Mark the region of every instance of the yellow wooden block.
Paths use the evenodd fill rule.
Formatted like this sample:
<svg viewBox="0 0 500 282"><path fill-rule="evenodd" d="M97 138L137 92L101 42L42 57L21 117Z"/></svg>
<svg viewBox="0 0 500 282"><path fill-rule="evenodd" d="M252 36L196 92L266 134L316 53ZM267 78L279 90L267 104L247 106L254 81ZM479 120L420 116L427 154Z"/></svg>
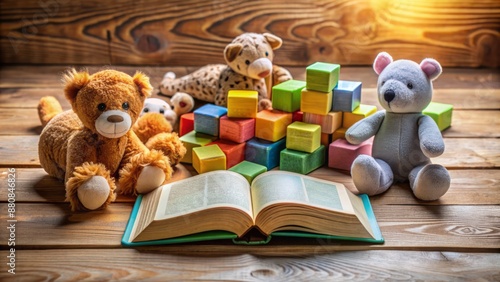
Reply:
<svg viewBox="0 0 500 282"><path fill-rule="evenodd" d="M228 96L227 107L228 109L227 116L233 118L256 118L258 110L258 92L253 90L228 90Z"/></svg>
<svg viewBox="0 0 500 282"><path fill-rule="evenodd" d="M345 134L347 130L347 128L344 128L342 127L338 129L332 134L332 138L331 142L332 142L338 139L345 139Z"/></svg>
<svg viewBox="0 0 500 282"><path fill-rule="evenodd" d="M259 138L273 142L275 142L286 136L287 126L292 123L292 113L290 113L274 110L264 110L259 112L258 113L256 119L255 136Z"/></svg>
<svg viewBox="0 0 500 282"><path fill-rule="evenodd" d="M303 89L301 95L301 111L305 113L309 113L323 115L327 115L331 111L332 105L332 92L321 92L307 89Z"/></svg>
<svg viewBox="0 0 500 282"><path fill-rule="evenodd" d="M226 157L224 153L218 145L210 145L206 146L193 148L193 167L199 174L203 173L216 170L226 170Z"/></svg>
<svg viewBox="0 0 500 282"><path fill-rule="evenodd" d="M303 152L311 153L318 149L321 144L321 129L320 125L307 123L297 121L287 126L286 144L286 148Z"/></svg>
<svg viewBox="0 0 500 282"><path fill-rule="evenodd" d="M343 115L343 122L342 127L347 128L351 127L352 125L358 121L375 113L377 110L376 106L360 104L360 106L356 108L353 112L344 112Z"/></svg>

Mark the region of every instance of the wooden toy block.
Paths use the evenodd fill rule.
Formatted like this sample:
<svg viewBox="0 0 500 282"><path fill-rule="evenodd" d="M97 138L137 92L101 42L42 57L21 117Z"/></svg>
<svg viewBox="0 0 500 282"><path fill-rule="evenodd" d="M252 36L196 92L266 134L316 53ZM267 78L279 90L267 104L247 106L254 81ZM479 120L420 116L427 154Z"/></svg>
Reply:
<svg viewBox="0 0 500 282"><path fill-rule="evenodd" d="M299 121L303 121L303 119L304 113L300 111L295 111L294 113L293 111L292 118L292 122Z"/></svg>
<svg viewBox="0 0 500 282"><path fill-rule="evenodd" d="M224 107L218 106L211 104L206 104L194 111L194 130L199 133L208 134L214 136L219 136L219 118L227 114L227 109Z"/></svg>
<svg viewBox="0 0 500 282"><path fill-rule="evenodd" d="M328 114L331 110L332 106L332 92L322 92L306 89L302 89L301 105L300 110L305 113L311 113L315 114L324 115Z"/></svg>
<svg viewBox="0 0 500 282"><path fill-rule="evenodd" d="M280 156L280 170L290 171L303 174L307 174L320 167L324 165L325 159L325 155L326 147L322 145L317 149L310 153L303 152L290 149L285 149L281 151Z"/></svg>
<svg viewBox="0 0 500 282"><path fill-rule="evenodd" d="M226 157L223 151L216 145L208 145L206 146L193 148L193 167L199 174L203 173L216 170L226 170Z"/></svg>
<svg viewBox="0 0 500 282"><path fill-rule="evenodd" d="M332 135L332 142L339 139L345 139L345 134L347 130L347 128L344 128L342 127L334 131L334 133Z"/></svg>
<svg viewBox="0 0 500 282"><path fill-rule="evenodd" d="M340 65L320 62L316 62L306 68L306 89L324 92L331 92L333 88L337 85L339 79L340 69Z"/></svg>
<svg viewBox="0 0 500 282"><path fill-rule="evenodd" d="M216 140L218 138L217 137L201 133L198 133L194 131L192 131L184 135L179 138L181 142L182 142L186 149L186 153L181 162L186 163L192 163L192 149L196 147L199 147L204 146Z"/></svg>
<svg viewBox="0 0 500 282"><path fill-rule="evenodd" d="M279 110L289 112L293 112L300 109L301 91L306 86L306 82L297 80L289 80L276 85L272 89L272 109Z"/></svg>
<svg viewBox="0 0 500 282"><path fill-rule="evenodd" d="M290 113L274 110L263 110L258 113L256 118L255 133L255 137L256 137L273 142L275 142L286 136L286 129L288 125L292 123L292 113Z"/></svg>
<svg viewBox="0 0 500 282"><path fill-rule="evenodd" d="M333 168L350 171L352 163L353 163L357 156L363 154L367 155L371 155L372 147L372 142L373 138L372 138L358 145L353 145L349 143L344 139L340 139L336 140L329 145L328 167Z"/></svg>
<svg viewBox="0 0 500 282"><path fill-rule="evenodd" d="M257 114L258 110L258 92L251 90L229 90L227 98L228 117L237 118L255 118Z"/></svg>
<svg viewBox="0 0 500 282"><path fill-rule="evenodd" d="M442 131L451 126L452 117L453 105L434 102L431 102L423 111L424 114L429 116L435 121L438 126L439 130Z"/></svg>
<svg viewBox="0 0 500 282"><path fill-rule="evenodd" d="M245 155L245 160L259 164L265 166L269 170L275 167L279 166L280 156L280 152L286 147L286 143L285 138L281 139L276 142L271 142L263 139L253 138L247 142L246 146Z"/></svg>
<svg viewBox="0 0 500 282"><path fill-rule="evenodd" d="M231 171L236 172L240 174L246 178L249 183L251 183L255 177L262 173L267 171L267 167L251 162L247 161L243 161L228 169Z"/></svg>
<svg viewBox="0 0 500 282"><path fill-rule="evenodd" d="M179 125L179 136L182 136L194 130L194 113L192 112L190 113L188 113L181 115Z"/></svg>
<svg viewBox="0 0 500 282"><path fill-rule="evenodd" d="M307 123L317 124L321 126L321 132L331 134L336 130L342 126L342 119L343 115L342 112L330 112L326 115L321 115L308 113L304 113L303 121Z"/></svg>
<svg viewBox="0 0 500 282"><path fill-rule="evenodd" d="M355 110L350 113L351 112L344 112L343 115L343 120L342 127L347 128L351 127L352 125L358 121L362 120L364 118L376 113L377 109L376 106L360 104Z"/></svg>
<svg viewBox="0 0 500 282"><path fill-rule="evenodd" d="M362 83L354 81L346 81L340 80L337 85L333 90L333 96L332 111L352 112L354 110L360 105L361 97L361 93Z"/></svg>
<svg viewBox="0 0 500 282"><path fill-rule="evenodd" d="M228 169L241 162L244 161L245 157L245 153L246 143L236 143L231 141L220 139L219 139L207 145L218 145L219 147L224 153L226 157L226 168Z"/></svg>
<svg viewBox="0 0 500 282"><path fill-rule="evenodd" d="M254 137L255 131L255 119L249 118L230 118L226 116L220 117L219 136L220 138L232 141L239 143L242 143Z"/></svg>
<svg viewBox="0 0 500 282"><path fill-rule="evenodd" d="M332 141L332 134L325 133L321 133L321 144L327 147L329 146L329 145Z"/></svg>
<svg viewBox="0 0 500 282"><path fill-rule="evenodd" d="M321 127L316 124L312 124L301 122L294 122L287 127L286 142L286 148L290 149L304 152L311 153L316 150L320 146L321 136Z"/></svg>

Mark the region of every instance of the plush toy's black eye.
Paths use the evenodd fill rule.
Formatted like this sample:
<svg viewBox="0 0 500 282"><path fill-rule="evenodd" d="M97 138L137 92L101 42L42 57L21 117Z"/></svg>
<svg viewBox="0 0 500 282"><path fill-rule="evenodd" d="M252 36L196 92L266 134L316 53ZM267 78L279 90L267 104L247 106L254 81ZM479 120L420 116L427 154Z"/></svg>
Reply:
<svg viewBox="0 0 500 282"><path fill-rule="evenodd" d="M266 57L270 55L269 54L266 50L265 55Z"/></svg>
<svg viewBox="0 0 500 282"><path fill-rule="evenodd" d="M249 59L248 61L247 59L245 62L246 65L249 65L250 63Z"/></svg>
<svg viewBox="0 0 500 282"><path fill-rule="evenodd" d="M162 114L164 114L165 110L164 109L160 109L159 113L160 112Z"/></svg>
<svg viewBox="0 0 500 282"><path fill-rule="evenodd" d="M104 103L100 103L97 107L99 111L104 111L106 108L106 104Z"/></svg>
<svg viewBox="0 0 500 282"><path fill-rule="evenodd" d="M124 110L128 110L129 109L129 105L128 102L124 102L122 105L122 107Z"/></svg>
<svg viewBox="0 0 500 282"><path fill-rule="evenodd" d="M149 108L145 108L144 107L143 112L147 112L145 113L149 112Z"/></svg>
<svg viewBox="0 0 500 282"><path fill-rule="evenodd" d="M412 83L408 83L407 86L410 90L411 89L413 88L413 84Z"/></svg>
<svg viewBox="0 0 500 282"><path fill-rule="evenodd" d="M381 85L382 87L385 83L385 81L382 81Z"/></svg>

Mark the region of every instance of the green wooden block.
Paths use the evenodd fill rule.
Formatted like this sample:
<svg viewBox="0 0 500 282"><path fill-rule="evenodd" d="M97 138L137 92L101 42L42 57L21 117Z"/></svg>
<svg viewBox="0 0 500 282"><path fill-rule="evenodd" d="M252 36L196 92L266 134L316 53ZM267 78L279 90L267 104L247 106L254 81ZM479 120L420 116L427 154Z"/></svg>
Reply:
<svg viewBox="0 0 500 282"><path fill-rule="evenodd" d="M453 105L441 103L433 102L431 102L423 111L424 114L429 116L435 121L438 126L439 130L442 131L447 128L451 126L452 117Z"/></svg>
<svg viewBox="0 0 500 282"><path fill-rule="evenodd" d="M186 153L181 162L186 163L192 163L192 149L196 147L199 147L204 146L216 140L218 138L217 137L206 134L198 133L194 131L192 131L184 135L179 138L180 140L186 148Z"/></svg>
<svg viewBox="0 0 500 282"><path fill-rule="evenodd" d="M249 183L251 183L255 177L262 173L267 171L266 167L262 165L247 161L243 161L238 164L230 168L229 170L240 174L246 178Z"/></svg>
<svg viewBox="0 0 500 282"><path fill-rule="evenodd" d="M322 145L312 153L308 153L289 149L282 150L280 153L280 170L290 171L303 174L307 174L320 167L325 163L326 147Z"/></svg>
<svg viewBox="0 0 500 282"><path fill-rule="evenodd" d="M300 109L301 93L302 89L306 86L306 82L297 80L289 80L274 86L272 89L272 108L278 110L289 112L293 112Z"/></svg>
<svg viewBox="0 0 500 282"><path fill-rule="evenodd" d="M306 68L306 89L324 92L331 92L337 84L339 79L340 69L340 65L320 62L316 62Z"/></svg>
<svg viewBox="0 0 500 282"><path fill-rule="evenodd" d="M296 121L288 126L287 129L286 148L310 153L318 149L321 144L321 126L316 124L312 124Z"/></svg>

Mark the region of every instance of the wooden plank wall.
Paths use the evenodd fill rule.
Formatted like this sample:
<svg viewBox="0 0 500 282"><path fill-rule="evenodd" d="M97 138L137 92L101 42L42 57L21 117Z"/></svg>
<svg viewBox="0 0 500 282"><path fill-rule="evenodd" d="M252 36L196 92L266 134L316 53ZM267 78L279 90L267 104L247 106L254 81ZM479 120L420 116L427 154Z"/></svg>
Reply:
<svg viewBox="0 0 500 282"><path fill-rule="evenodd" d="M304 66L317 61L335 62L345 65L369 65L379 51L387 51L397 58L407 58L418 61L425 57L433 57L439 60L443 66L480 67L498 67L500 60L500 0L425 0L415 1L381 0L266 0L258 1L210 0L200 1L196 0L144 1L131 0L109 1L83 0L2 0L0 4L0 62L4 64L126 65L192 66L223 62L222 51L225 45L242 32L270 32L284 38L284 46L277 53L276 64L288 66Z"/></svg>

